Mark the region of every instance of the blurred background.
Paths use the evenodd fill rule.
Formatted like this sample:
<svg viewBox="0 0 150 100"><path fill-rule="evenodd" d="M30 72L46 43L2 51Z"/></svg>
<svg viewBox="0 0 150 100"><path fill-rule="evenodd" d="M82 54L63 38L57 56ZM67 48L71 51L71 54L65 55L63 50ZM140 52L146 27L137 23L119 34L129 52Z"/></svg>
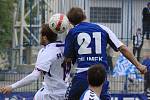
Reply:
<svg viewBox="0 0 150 100"><path fill-rule="evenodd" d="M15 82L25 76L33 70L37 55L40 48L40 28L42 23L47 23L49 19L53 14L58 13L66 13L71 7L76 6L80 7L84 9L87 16L88 21L102 24L110 28L117 36L122 42L127 45L130 51L134 53L134 54L140 62L145 64L144 60L150 65L150 30L150 19L146 21L149 24L144 24L144 14L143 9L147 7L150 0L0 0L0 86L8 85ZM144 96L150 96L147 91L150 86L147 86L148 82L146 84L144 80L144 75L139 74L139 73L130 62L129 62L118 52L114 52L108 45L108 60L110 68L108 79L110 80L110 92L112 95L112 100L123 100L123 98L128 98L124 100L147 100ZM0 100L6 100L3 98L17 98L14 100L23 100L22 98L26 98L25 100L29 100L33 98L34 93L40 88L41 84L42 78L29 86L28 86L15 90L15 92L9 95L4 95L0 94ZM135 37L136 33L140 33L139 47L137 47L137 43ZM59 39L63 41L67 33L62 34L64 35L59 35ZM132 66L133 70L128 72L127 70L131 68ZM150 18L150 10L147 15ZM149 27L146 29L143 27ZM128 68L124 68L125 65ZM140 30L137 32L138 28ZM134 98L136 99L129 99Z"/></svg>

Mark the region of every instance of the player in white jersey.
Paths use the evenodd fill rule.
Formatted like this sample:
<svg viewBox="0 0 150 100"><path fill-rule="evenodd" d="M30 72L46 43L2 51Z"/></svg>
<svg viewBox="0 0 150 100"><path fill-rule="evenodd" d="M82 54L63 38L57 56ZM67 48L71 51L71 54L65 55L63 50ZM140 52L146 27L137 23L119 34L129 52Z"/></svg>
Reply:
<svg viewBox="0 0 150 100"><path fill-rule="evenodd" d="M87 73L87 77L88 83L89 85L87 90L81 95L80 100L101 100L100 97L101 92L102 88L102 86L106 78L106 72L103 65L101 64L94 64L96 65L92 65L88 70Z"/></svg>
<svg viewBox="0 0 150 100"><path fill-rule="evenodd" d="M57 34L53 33L50 29L48 25L49 24L43 24L41 32L41 45L44 45L44 47L40 50L38 54L37 59L35 66L35 68L32 73L27 76L19 81L11 85L5 87L1 87L0 90L4 94L12 92L15 89L29 84L30 83L31 83L39 78L41 74L44 74L44 78L43 87L35 94L34 99L35 100L63 100L66 90L67 87L65 82L63 80L63 69L61 66L61 62L62 64L63 57L62 52L63 54L63 49L60 47L62 46L60 42L56 42L57 36Z"/></svg>

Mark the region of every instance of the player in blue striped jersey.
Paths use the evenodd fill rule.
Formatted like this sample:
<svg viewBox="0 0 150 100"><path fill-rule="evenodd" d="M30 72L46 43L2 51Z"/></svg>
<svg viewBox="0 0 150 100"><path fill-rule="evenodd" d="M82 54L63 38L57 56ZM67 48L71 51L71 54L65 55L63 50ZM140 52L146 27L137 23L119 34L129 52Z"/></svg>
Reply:
<svg viewBox="0 0 150 100"><path fill-rule="evenodd" d="M89 85L88 89L84 92L80 98L80 100L100 100L100 96L99 98L102 89L102 85L105 80L106 76L106 72L103 65L101 64L95 64L97 65L93 65L88 69L87 76L88 81Z"/></svg>
<svg viewBox="0 0 150 100"><path fill-rule="evenodd" d="M67 35L65 41L65 45L64 54L65 58L64 63L66 64L72 62L73 64L76 60L77 64L77 71L74 78L73 79L71 84L66 93L66 99L73 100L78 100L83 92L84 91L86 90L88 86L87 77L87 71L89 67L89 66L100 63L104 65L107 72L108 68L107 61L106 48L108 43L115 51L119 51L135 65L141 72L141 73L145 73L147 71L146 67L140 64L135 58L132 53L130 53L126 47L116 36L111 30L103 25L99 24L92 23L86 22L86 16L82 9L77 7L74 7L70 9L67 15L68 18L72 25L73 23L74 27L75 28L70 29L70 30ZM101 99L104 100L110 100L110 96L108 92L109 84L110 83L106 80L104 83L101 95Z"/></svg>

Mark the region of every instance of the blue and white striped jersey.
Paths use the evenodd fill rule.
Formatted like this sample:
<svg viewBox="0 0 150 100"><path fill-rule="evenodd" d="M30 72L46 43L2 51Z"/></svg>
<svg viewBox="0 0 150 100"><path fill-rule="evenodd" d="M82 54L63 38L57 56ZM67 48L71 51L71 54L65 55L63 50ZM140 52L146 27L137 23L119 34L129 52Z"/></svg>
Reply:
<svg viewBox="0 0 150 100"><path fill-rule="evenodd" d="M100 24L97 24L85 22L81 22L81 23L77 25L69 31L68 35L66 36L65 43L64 55L65 57L69 57L76 58L77 64L77 73L79 73L87 70L89 66L100 63L104 64L106 66L106 70L108 69L107 65L107 61L106 48L108 43L115 51L118 51L118 48L124 44L120 41L118 39L114 33L108 28Z"/></svg>
<svg viewBox="0 0 150 100"><path fill-rule="evenodd" d="M80 100L101 100L92 90L88 89L81 95Z"/></svg>

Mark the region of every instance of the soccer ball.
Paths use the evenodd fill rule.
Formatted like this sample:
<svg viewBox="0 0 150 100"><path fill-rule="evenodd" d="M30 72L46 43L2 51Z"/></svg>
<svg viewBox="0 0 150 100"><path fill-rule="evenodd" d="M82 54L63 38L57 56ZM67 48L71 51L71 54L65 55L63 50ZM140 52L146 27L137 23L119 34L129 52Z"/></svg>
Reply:
<svg viewBox="0 0 150 100"><path fill-rule="evenodd" d="M67 31L67 30L69 26L69 21L66 15L58 13L53 15L52 15L49 21L49 26L52 31L56 33L61 34Z"/></svg>

